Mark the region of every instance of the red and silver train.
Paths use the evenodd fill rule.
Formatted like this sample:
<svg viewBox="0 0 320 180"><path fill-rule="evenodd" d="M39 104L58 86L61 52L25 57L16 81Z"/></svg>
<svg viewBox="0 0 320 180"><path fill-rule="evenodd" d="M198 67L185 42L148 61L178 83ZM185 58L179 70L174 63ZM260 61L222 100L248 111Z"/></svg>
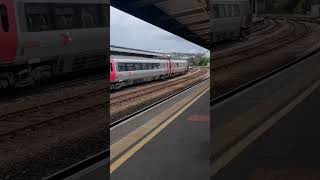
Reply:
<svg viewBox="0 0 320 180"><path fill-rule="evenodd" d="M0 0L0 89L11 86L16 87L29 85L33 83L53 76L77 71L81 71L88 68L103 67L107 66L108 30L109 22L109 4L104 0Z"/></svg>
<svg viewBox="0 0 320 180"><path fill-rule="evenodd" d="M182 75L188 73L189 65L188 61L184 60L167 59L147 58L141 57L119 56L111 56L110 61L110 79L111 89L119 89L125 86L136 84L149 81L170 78L174 77L177 75Z"/></svg>

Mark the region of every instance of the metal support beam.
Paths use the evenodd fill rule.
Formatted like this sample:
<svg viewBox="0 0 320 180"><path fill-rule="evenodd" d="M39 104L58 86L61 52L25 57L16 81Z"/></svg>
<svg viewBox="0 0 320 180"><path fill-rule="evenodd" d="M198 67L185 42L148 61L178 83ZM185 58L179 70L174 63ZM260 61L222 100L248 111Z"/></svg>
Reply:
<svg viewBox="0 0 320 180"><path fill-rule="evenodd" d="M170 32L194 43L204 47L209 48L210 46L209 42L200 35L199 32L194 32L194 29L203 29L210 26L210 22L208 18L205 13L208 8L207 0L195 0L200 4L196 7L191 8L178 13L167 12L156 5L158 3L166 1L167 3L163 4L163 6L169 6L171 1L167 0L140 0L136 1L128 0L111 0L112 6L145 21L165 30ZM186 19L181 17L190 16L194 16L193 22L191 17L191 19L187 21ZM205 18L199 18L200 14ZM206 35L205 38L209 38Z"/></svg>

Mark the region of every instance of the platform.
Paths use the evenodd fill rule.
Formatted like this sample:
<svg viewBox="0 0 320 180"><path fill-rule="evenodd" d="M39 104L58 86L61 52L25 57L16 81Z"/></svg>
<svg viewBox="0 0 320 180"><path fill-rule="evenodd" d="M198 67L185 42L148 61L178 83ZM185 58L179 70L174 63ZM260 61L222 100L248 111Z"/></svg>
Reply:
<svg viewBox="0 0 320 180"><path fill-rule="evenodd" d="M309 157L307 148L302 148L307 144L312 149L312 142L316 143L315 139L320 136L312 125L320 127L317 118L311 118L312 115L317 116L318 106L320 102L320 73L319 69L320 65L320 53L304 61L299 63L288 69L267 79L251 88L221 103L211 107L213 122L211 154L210 171L213 179L225 179L254 178L256 174L255 168L260 167L259 172L269 172L268 166L272 161L275 168L283 159L292 159L285 162L302 162L298 158L303 154L307 157ZM310 164L304 164L304 168L309 170L313 163L309 158ZM292 172L298 163L294 163L291 170ZM304 144L301 140L305 138L308 143ZM286 153L293 152L292 156ZM313 153L314 157L320 156ZM309 152L314 152L314 150L309 150ZM314 148L318 149L317 144ZM308 117L306 122L305 117ZM260 179L263 178L260 174Z"/></svg>
<svg viewBox="0 0 320 180"><path fill-rule="evenodd" d="M209 124L209 115L210 111L209 106L209 79L187 91L130 120L111 129L111 153L110 180L130 180L134 179L145 180L172 180L183 179L187 180L202 179L209 179L208 169L209 165L208 154L208 143L210 135Z"/></svg>

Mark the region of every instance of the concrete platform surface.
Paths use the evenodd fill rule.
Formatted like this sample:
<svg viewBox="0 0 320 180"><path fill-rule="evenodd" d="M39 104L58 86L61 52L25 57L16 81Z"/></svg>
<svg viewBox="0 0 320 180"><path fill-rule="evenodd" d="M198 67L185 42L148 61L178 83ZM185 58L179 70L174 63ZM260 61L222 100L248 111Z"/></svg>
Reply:
<svg viewBox="0 0 320 180"><path fill-rule="evenodd" d="M112 129L111 135L111 157L112 155L110 170L112 180L130 180L134 179L145 180L174 180L183 179L187 180L202 179L210 179L209 174L208 145L210 133L209 126L210 120L209 116L210 112L209 105L210 98L209 87L209 79L207 81L149 111L140 116L138 116L124 124ZM118 150L121 151L124 147L125 151L118 154L112 151ZM136 142L131 142L133 138L142 136ZM154 123L159 123L150 130L148 128L154 125ZM141 136L142 131L144 131L151 131ZM132 146L125 147L128 143L132 143ZM135 133L138 129L140 133ZM121 141L126 142L121 145ZM163 121L162 117L166 117Z"/></svg>
<svg viewBox="0 0 320 180"><path fill-rule="evenodd" d="M307 97L314 93L320 85L320 72L317 67L320 67L320 53L290 68L264 81L226 101L211 107L212 128L211 131L211 150L210 155L211 159L210 166L211 175L217 174L234 159L238 157L244 151L253 143L271 129L283 120L284 116L288 115L299 104L305 101Z"/></svg>

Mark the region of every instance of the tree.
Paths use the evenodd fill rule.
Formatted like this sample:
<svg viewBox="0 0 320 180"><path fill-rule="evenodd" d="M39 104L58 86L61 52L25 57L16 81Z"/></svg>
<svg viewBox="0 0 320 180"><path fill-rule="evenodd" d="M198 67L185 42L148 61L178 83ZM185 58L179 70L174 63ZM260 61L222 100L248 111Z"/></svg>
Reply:
<svg viewBox="0 0 320 180"><path fill-rule="evenodd" d="M272 8L273 12L278 13L293 13L304 14L308 11L310 10L312 0L272 0Z"/></svg>
<svg viewBox="0 0 320 180"><path fill-rule="evenodd" d="M194 63L195 66L207 66L207 65L209 61L210 60L204 57L200 57L196 59Z"/></svg>

